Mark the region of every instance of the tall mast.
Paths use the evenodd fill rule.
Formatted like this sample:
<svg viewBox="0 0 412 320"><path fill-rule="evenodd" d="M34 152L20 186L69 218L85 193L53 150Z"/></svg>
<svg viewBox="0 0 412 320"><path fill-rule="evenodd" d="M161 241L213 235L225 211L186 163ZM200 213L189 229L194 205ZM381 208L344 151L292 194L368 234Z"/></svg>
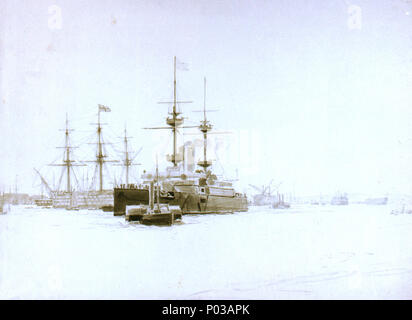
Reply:
<svg viewBox="0 0 412 320"><path fill-rule="evenodd" d="M67 192L71 192L70 173L71 166L70 155L69 136L68 121L67 112L66 114L66 123L65 138L66 154L66 158L65 162L67 171Z"/></svg>
<svg viewBox="0 0 412 320"><path fill-rule="evenodd" d="M125 134L124 138L125 148L125 164L124 164L126 168L126 186L128 186L129 182L129 168L131 164L131 162L129 158L128 147L128 145L127 132L125 127Z"/></svg>
<svg viewBox="0 0 412 320"><path fill-rule="evenodd" d="M59 164L50 164L50 166L63 166L65 167L66 175L66 191L69 193L73 192L72 191L71 180L71 175L72 167L75 166L83 166L80 164L72 164L76 161L71 159L71 149L76 148L70 145L70 132L75 130L69 128L69 124L67 112L66 114L66 125L65 129L62 130L65 131L65 146L63 147L57 147L60 148L64 148L65 150L65 155L63 159L63 163ZM63 171L62 174L63 176ZM59 184L60 186L60 181Z"/></svg>
<svg viewBox="0 0 412 320"><path fill-rule="evenodd" d="M176 56L174 56L174 69L173 92L173 102L158 102L161 103L173 104L172 112L170 113L171 117L167 117L166 123L169 127L164 127L144 128L147 129L172 129L173 137L173 154L168 157L168 161L172 162L173 167L177 167L177 165L181 160L177 155L177 135L179 127L184 128L192 128L195 126L188 126L182 127L184 120L182 116L178 116L182 113L177 109L177 103L191 103L191 101L177 101L177 79L176 75L177 61Z"/></svg>
<svg viewBox="0 0 412 320"><path fill-rule="evenodd" d="M160 214L160 206L159 201L160 197L159 180L158 163L158 158L156 154L156 174L157 190L157 195L156 193L157 201L157 209Z"/></svg>
<svg viewBox="0 0 412 320"><path fill-rule="evenodd" d="M211 165L211 161L207 161L207 132L211 130L212 129L212 125L207 121L206 112L206 78L204 78L204 100L203 113L204 117L199 128L200 130L203 134L203 161L198 161L198 165L204 168L205 175L207 172L207 168Z"/></svg>
<svg viewBox="0 0 412 320"><path fill-rule="evenodd" d="M203 125L205 126L207 125L206 112L206 78L204 78L204 116ZM207 161L207 130L203 130L204 142L204 163L208 162Z"/></svg>
<svg viewBox="0 0 412 320"><path fill-rule="evenodd" d="M177 165L176 152L176 144L177 140L176 133L176 121L177 117L176 108L176 56L174 56L174 91L173 110L173 122L174 124L172 128L173 128L173 155L172 162L174 167L178 166Z"/></svg>
<svg viewBox="0 0 412 320"><path fill-rule="evenodd" d="M70 131L74 131L71 129L69 129L68 120L68 116L66 112L66 123L65 121L66 126L64 130L65 132L65 152L66 156L63 160L63 164L60 165L67 167L66 168L66 182L67 182L66 186L66 190L69 194L72 190L71 185L71 172L72 162L75 162L70 159L70 151L72 147L70 145L70 136L69 138Z"/></svg>
<svg viewBox="0 0 412 320"><path fill-rule="evenodd" d="M101 108L99 106L98 115L98 125L97 129L98 137L98 149L97 160L99 167L99 191L102 192L103 190L103 168L104 158L102 150L101 131L102 131L101 127L100 118L100 112Z"/></svg>
<svg viewBox="0 0 412 320"><path fill-rule="evenodd" d="M97 125L97 136L98 134L97 149L96 160L90 161L85 161L88 162L96 162L99 168L99 192L102 192L103 190L104 183L103 178L103 167L106 162L119 162L116 160L108 160L106 159L107 155L104 154L103 146L106 142L103 142L102 131L102 124L100 120L100 112L109 112L112 110L108 107L100 104L98 104L98 120L97 124L95 123L91 123L95 125Z"/></svg>
<svg viewBox="0 0 412 320"><path fill-rule="evenodd" d="M142 147L136 152L133 154L129 148L129 138L133 138L129 136L127 136L127 132L126 125L124 131L124 136L120 138L122 138L124 143L124 151L123 153L125 154L124 158L121 162L123 163L119 164L115 164L115 166L122 166L126 168L125 173L125 178L124 182L128 185L129 185L129 179L130 167L136 165L140 165L140 163L134 163L134 160L139 154L142 149ZM132 153L132 156L129 154Z"/></svg>
<svg viewBox="0 0 412 320"><path fill-rule="evenodd" d="M115 166L122 166L126 168L125 173L125 178L124 182L126 183L126 186L129 185L129 179L130 167L136 165L140 165L140 163L134 163L134 160L139 154L142 149L142 147L136 152L133 154L129 148L129 138L133 138L128 136L127 137L127 132L126 125L124 131L124 136L122 137L124 144L124 151L123 153L125 154L124 158L121 162L123 163L119 164L115 164ZM132 156L129 154L132 153Z"/></svg>

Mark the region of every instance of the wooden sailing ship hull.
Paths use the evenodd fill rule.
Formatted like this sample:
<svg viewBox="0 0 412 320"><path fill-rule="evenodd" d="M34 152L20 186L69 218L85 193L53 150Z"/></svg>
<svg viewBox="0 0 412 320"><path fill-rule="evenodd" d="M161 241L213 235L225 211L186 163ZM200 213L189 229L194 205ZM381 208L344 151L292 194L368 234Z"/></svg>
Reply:
<svg viewBox="0 0 412 320"><path fill-rule="evenodd" d="M74 192L70 194L65 192L57 195L52 199L52 206L55 208L67 208L92 209L101 209L104 211L113 211L113 190L105 190L102 192L94 191Z"/></svg>

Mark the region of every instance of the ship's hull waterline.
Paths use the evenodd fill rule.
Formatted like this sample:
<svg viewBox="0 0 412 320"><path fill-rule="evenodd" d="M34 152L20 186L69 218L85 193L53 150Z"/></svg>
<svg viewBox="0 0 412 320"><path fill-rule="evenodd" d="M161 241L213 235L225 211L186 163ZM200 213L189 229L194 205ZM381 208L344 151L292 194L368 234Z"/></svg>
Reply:
<svg viewBox="0 0 412 320"><path fill-rule="evenodd" d="M159 203L166 203L172 205L178 205L182 211L182 215L189 214L220 214L247 211L248 207L247 199L244 197L231 196L201 195L188 192L177 192L166 196L164 195L159 197ZM125 214L127 205L149 205L149 191L145 189L120 189L114 188L114 215L121 215ZM155 201L157 201L157 197L155 197Z"/></svg>
<svg viewBox="0 0 412 320"><path fill-rule="evenodd" d="M105 190L101 192L83 192L63 193L55 196L52 200L52 206L55 208L73 208L94 209L98 209L105 208L113 206L113 190Z"/></svg>

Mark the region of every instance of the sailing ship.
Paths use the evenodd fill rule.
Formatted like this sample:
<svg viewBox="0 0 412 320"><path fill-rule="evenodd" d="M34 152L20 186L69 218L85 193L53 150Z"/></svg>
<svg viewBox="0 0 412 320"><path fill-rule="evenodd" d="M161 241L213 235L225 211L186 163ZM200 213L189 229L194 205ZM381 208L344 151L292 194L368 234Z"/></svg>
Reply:
<svg viewBox="0 0 412 320"><path fill-rule="evenodd" d="M177 107L178 103L188 103L188 101L177 101L176 96L176 57L174 57L174 81L173 85L174 91L173 108L166 120L167 127L144 128L147 129L171 129L173 134L173 154L167 156L167 160L172 163L172 166L167 168L167 173L159 178L161 185L158 195L156 197L156 202L172 205L178 205L184 214L229 213L248 210L248 203L246 195L236 192L231 182L220 180L209 168L213 163L207 159L207 140L208 132L212 130L212 124L207 120L206 113L206 78L204 81L204 96L203 119L198 126L183 126L184 119ZM178 164L184 160L184 152L178 154L177 149L177 133L179 128L198 128L203 136L203 160L199 161L198 166L202 168L193 173L184 171L184 166ZM114 209L115 215L121 215L125 214L127 205L148 204L150 195L150 175L143 175L143 182L139 185L123 185L114 189Z"/></svg>
<svg viewBox="0 0 412 320"><path fill-rule="evenodd" d="M38 170L34 169L40 177L43 186L45 186L49 194L49 198L43 199L39 199L35 201L36 205L44 207L64 208L69 210L88 209L101 209L104 211L113 211L113 189L104 189L104 180L103 169L105 164L109 162L120 162L117 160L109 160L103 146L105 144L102 134L101 112L111 112L109 107L100 104L98 105L97 122L97 146L96 159L79 163L72 159L72 149L76 147L70 145L70 132L74 130L69 128L67 114L66 116L65 141L63 161L57 164L50 164L50 166L59 166L63 168L60 178L60 182L65 173L66 179L66 190L61 190L50 187L49 183L45 179ZM73 168L79 166L86 166L88 162L96 163L95 170L98 174L93 178L93 182L98 179L98 188L93 184L85 189L78 186L73 186L72 182ZM127 176L128 174L128 168L132 165L132 161L129 157L127 149L126 154L125 164L127 168ZM127 138L125 130L126 149L127 148Z"/></svg>

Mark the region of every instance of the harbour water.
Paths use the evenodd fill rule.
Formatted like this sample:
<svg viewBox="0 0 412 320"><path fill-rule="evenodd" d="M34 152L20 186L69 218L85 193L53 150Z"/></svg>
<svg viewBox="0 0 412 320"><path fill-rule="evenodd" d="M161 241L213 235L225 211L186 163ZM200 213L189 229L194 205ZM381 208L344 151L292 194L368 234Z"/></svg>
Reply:
<svg viewBox="0 0 412 320"><path fill-rule="evenodd" d="M184 216L182 223L167 227L146 226L130 223L109 213L96 210L69 211L64 209L42 209L14 205L6 215L0 215L0 299L412 299L412 214L392 214L388 206L370 205L326 206L302 205L285 210L266 207L251 207L248 212L223 215Z"/></svg>

